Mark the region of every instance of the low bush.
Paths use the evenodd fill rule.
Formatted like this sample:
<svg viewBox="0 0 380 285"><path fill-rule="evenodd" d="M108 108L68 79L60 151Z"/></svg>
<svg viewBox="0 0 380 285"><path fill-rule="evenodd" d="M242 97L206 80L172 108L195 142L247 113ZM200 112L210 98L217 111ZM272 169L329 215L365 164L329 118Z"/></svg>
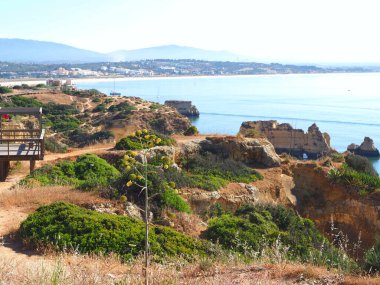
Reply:
<svg viewBox="0 0 380 285"><path fill-rule="evenodd" d="M380 237L377 237L376 241L373 247L366 252L364 260L365 262L364 266L367 271L370 272L379 272L380 270Z"/></svg>
<svg viewBox="0 0 380 285"><path fill-rule="evenodd" d="M132 107L128 102L122 102L116 105L113 105L108 108L108 111L112 113L115 112L122 112L129 113L133 110L137 110L136 109L133 105Z"/></svg>
<svg viewBox="0 0 380 285"><path fill-rule="evenodd" d="M68 203L59 202L49 205L40 207L37 211L29 216L21 225L20 230L20 234L26 244L36 247L54 247L59 250L74 250L81 253L94 253L104 255L114 253L126 260L132 257L142 253L144 249L144 222L127 217L107 214L103 214L93 211L84 209ZM204 254L206 248L204 243L166 227L158 226L151 226L149 236L152 253L158 256L175 255L181 255L189 257L200 254Z"/></svg>
<svg viewBox="0 0 380 285"><path fill-rule="evenodd" d="M343 154L337 152L333 152L330 156L333 162L344 162L345 160L345 158Z"/></svg>
<svg viewBox="0 0 380 285"><path fill-rule="evenodd" d="M301 217L293 211L282 206L266 205L249 205L241 207L235 214L225 214L210 220L208 228L204 233L204 237L214 242L219 242L224 248L241 253L258 257L262 256L266 254L270 255L271 250L276 251L272 254L281 254L284 259L294 260L332 267L335 267L346 270L353 270L357 268L357 264L347 257L345 253L340 251L335 248L321 235L312 221Z"/></svg>
<svg viewBox="0 0 380 285"><path fill-rule="evenodd" d="M36 181L42 186L53 185L74 185L83 188L93 188L111 185L113 181L119 177L120 173L116 168L109 164L103 159L100 158L94 154L88 154L78 157L76 161L63 161L53 166L49 165L44 166L36 170L20 182L23 185L29 185Z"/></svg>
<svg viewBox="0 0 380 285"><path fill-rule="evenodd" d="M102 103L98 105L93 109L93 113L101 112L105 112L106 110L106 104Z"/></svg>
<svg viewBox="0 0 380 285"><path fill-rule="evenodd" d="M345 164L338 169L331 169L328 174L329 179L334 183L338 183L349 187L355 190L359 193L367 193L372 192L378 188L380 188L380 178L377 176L373 176L367 173L357 171Z"/></svg>
<svg viewBox="0 0 380 285"><path fill-rule="evenodd" d="M263 178L258 172L251 168L247 166L243 163L232 159L225 159L213 154L207 153L203 155L197 155L193 157L187 161L185 161L183 167L188 171L193 174L206 176L212 178L220 178L232 182L239 182L248 183L256 181Z"/></svg>
<svg viewBox="0 0 380 285"><path fill-rule="evenodd" d="M45 139L45 149L48 151L55 153L65 153L69 150L68 149L67 145L62 144L56 141L54 138L50 137Z"/></svg>
<svg viewBox="0 0 380 285"><path fill-rule="evenodd" d="M169 187L167 187L167 189L162 193L161 197L161 201L163 205L181 212L190 213L191 211L190 207L187 203L176 191L176 190Z"/></svg>
<svg viewBox="0 0 380 285"><path fill-rule="evenodd" d="M199 132L197 128L198 127L192 126L188 128L184 133L185 136L191 136L199 134Z"/></svg>
<svg viewBox="0 0 380 285"><path fill-rule="evenodd" d="M190 212L190 208L186 201L182 199L182 198L174 188L180 185L176 185L176 181L171 180L168 174L176 172L176 170L172 168L166 170L159 166L148 164L148 179L147 183L149 192L149 197L151 197L151 209L156 217L160 216L161 211L165 208L169 208L184 212ZM129 201L134 201L141 206L143 206L142 200L140 196L141 188L135 184L133 184L125 189L124 185L133 177L139 176L141 172L144 173L144 166L140 163L136 163L133 167L128 170L124 169L124 173L116 184L116 188L119 189L119 195L127 195ZM176 186L169 186L172 184Z"/></svg>
<svg viewBox="0 0 380 285"><path fill-rule="evenodd" d="M169 137L165 136L161 134L154 134L145 130L145 135L141 136L137 136L134 134L128 136L118 141L115 146L115 149L120 150L141 150L143 146L143 145L147 144L149 140L148 138L153 135L157 137L160 141L154 145L157 146L170 146L176 144L175 140ZM137 131L140 132L142 131Z"/></svg>
<svg viewBox="0 0 380 285"><path fill-rule="evenodd" d="M369 160L368 158L357 155L347 155L345 159L346 164L351 168L359 172L362 172L368 174L372 176L378 176L378 174L375 169L373 165Z"/></svg>
<svg viewBox="0 0 380 285"><path fill-rule="evenodd" d="M4 94L11 93L14 91L12 89L4 86L0 86L0 94Z"/></svg>
<svg viewBox="0 0 380 285"><path fill-rule="evenodd" d="M80 129L76 129L67 134L70 141L70 144L79 147L84 147L93 144L106 141L113 140L115 136L113 132L108 130L100 131L92 134Z"/></svg>
<svg viewBox="0 0 380 285"><path fill-rule="evenodd" d="M87 98L90 97L90 98L94 97L98 97L103 96L105 97L105 95L96 89L82 89L80 90L65 90L64 93L70 95Z"/></svg>

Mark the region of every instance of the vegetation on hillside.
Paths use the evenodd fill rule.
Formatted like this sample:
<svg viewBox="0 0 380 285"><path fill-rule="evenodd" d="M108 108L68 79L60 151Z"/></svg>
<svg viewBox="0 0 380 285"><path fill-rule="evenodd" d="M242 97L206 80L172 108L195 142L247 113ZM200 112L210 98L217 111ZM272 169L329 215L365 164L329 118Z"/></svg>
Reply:
<svg viewBox="0 0 380 285"><path fill-rule="evenodd" d="M148 131L149 130L139 130L134 133L123 138L116 143L115 149L120 150L141 150L145 144L150 143L147 147L160 146L170 146L175 144L175 140L169 137L163 135L159 135ZM151 139L152 137L156 138L154 144L151 143Z"/></svg>
<svg viewBox="0 0 380 285"><path fill-rule="evenodd" d="M345 161L348 167L349 167L359 172L362 172L378 178L378 174L375 169L372 162L367 158L362 156L356 155L349 155L345 157Z"/></svg>
<svg viewBox="0 0 380 285"><path fill-rule="evenodd" d="M364 260L365 260L365 269L369 272L380 272L380 236L378 236L375 243L373 247L366 252Z"/></svg>
<svg viewBox="0 0 380 285"><path fill-rule="evenodd" d="M124 259L129 259L134 256L141 254L144 248L144 222L129 217L98 213L94 211L84 209L69 203L60 202L40 207L37 211L29 216L21 225L20 234L26 243L35 247L52 247L58 250L66 250L84 253L94 253L103 255L113 253L118 255ZM157 256L180 255L190 258L196 255L205 253L206 249L205 243L187 236L167 227L157 226L151 226L149 238L152 253Z"/></svg>
<svg viewBox="0 0 380 285"><path fill-rule="evenodd" d="M358 192L359 194L364 195L372 192L379 188L380 188L380 177L371 175L365 172L355 170L346 164L343 164L340 168L336 169L336 168L331 169L328 174L329 179L334 183L338 183L343 185Z"/></svg>
<svg viewBox="0 0 380 285"><path fill-rule="evenodd" d="M185 136L191 136L199 134L199 132L196 126L192 126L188 128L184 133Z"/></svg>
<svg viewBox="0 0 380 285"><path fill-rule="evenodd" d="M94 188L112 185L113 181L117 179L120 175L120 173L116 168L94 154L87 154L77 158L76 161L63 161L55 165L46 165L36 170L20 182L23 185L32 186L39 185L43 186L52 185L74 185L83 188Z"/></svg>
<svg viewBox="0 0 380 285"><path fill-rule="evenodd" d="M214 242L218 242L226 249L240 252L247 256L248 255L259 257L263 255L267 255L278 254L282 254L285 259L294 260L320 265L348 270L353 270L357 268L357 264L353 261L343 252L333 247L321 234L317 229L312 221L301 217L293 211L282 206L266 205L246 205L237 210L235 214L222 214L218 217L211 219L207 230L204 234L204 237Z"/></svg>
<svg viewBox="0 0 380 285"><path fill-rule="evenodd" d="M0 86L0 94L4 94L11 93L14 91L12 89L4 86Z"/></svg>

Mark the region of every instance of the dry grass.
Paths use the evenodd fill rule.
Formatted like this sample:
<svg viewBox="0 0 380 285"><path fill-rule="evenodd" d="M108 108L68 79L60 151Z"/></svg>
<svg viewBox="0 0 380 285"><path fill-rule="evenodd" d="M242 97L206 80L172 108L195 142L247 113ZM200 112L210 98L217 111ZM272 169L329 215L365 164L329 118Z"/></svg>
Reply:
<svg viewBox="0 0 380 285"><path fill-rule="evenodd" d="M67 186L52 186L50 187L43 187L31 189L16 187L5 192L0 193L0 205L2 209L17 207L32 211L43 205L58 201L64 201L80 205L85 205L110 201L108 200L100 198L97 193L79 191Z"/></svg>
<svg viewBox="0 0 380 285"><path fill-rule="evenodd" d="M187 263L182 260L169 260L164 264L153 263L151 269L149 277L151 284L259 284L342 284L349 285L380 284L380 278L344 276L336 272L330 272L325 269L296 264L273 264L269 265L253 264L245 264L234 261L226 263L211 262L209 267L204 265L205 261L199 261L191 263ZM143 278L142 258L129 263L123 264L113 257L96 257L73 255L45 256L43 261L31 259L26 261L19 259L0 259L0 281L10 284L131 284L143 284Z"/></svg>

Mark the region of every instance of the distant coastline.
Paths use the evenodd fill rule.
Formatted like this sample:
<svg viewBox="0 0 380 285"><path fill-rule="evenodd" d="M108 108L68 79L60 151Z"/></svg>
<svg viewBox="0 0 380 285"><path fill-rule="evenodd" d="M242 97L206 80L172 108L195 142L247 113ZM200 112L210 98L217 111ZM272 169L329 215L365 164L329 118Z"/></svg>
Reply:
<svg viewBox="0 0 380 285"><path fill-rule="evenodd" d="M380 72L370 71L372 72L334 72L312 73L284 73L262 74L243 74L221 75L198 75L190 76L192 75L178 76L149 76L127 77L97 77L75 78L54 78L60 80L71 80L75 84L81 83L102 82L125 81L157 80L166 80L187 79L210 78L222 78L257 77L280 76L308 75L333 74L376 74L380 73ZM0 86L9 86L21 84L26 84L30 85L44 83L50 78L39 79L41 78L26 78L22 79L7 80L0 79Z"/></svg>

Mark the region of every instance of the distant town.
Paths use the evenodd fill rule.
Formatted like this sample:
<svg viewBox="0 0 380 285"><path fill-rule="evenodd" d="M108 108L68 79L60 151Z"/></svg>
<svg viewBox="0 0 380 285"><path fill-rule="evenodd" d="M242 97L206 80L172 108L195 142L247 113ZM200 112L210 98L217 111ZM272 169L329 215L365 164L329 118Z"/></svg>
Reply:
<svg viewBox="0 0 380 285"><path fill-rule="evenodd" d="M41 64L0 62L0 79L35 79L52 78L64 79L69 78L126 77L156 77L179 76L203 76L236 75L271 74L312 73L360 72L376 72L380 70L368 67L326 68L309 65L287 65L276 63L269 64L249 62L233 62L190 60L169 60L162 59L158 60L146 60L119 62L82 63L70 64L66 63L58 64Z"/></svg>

